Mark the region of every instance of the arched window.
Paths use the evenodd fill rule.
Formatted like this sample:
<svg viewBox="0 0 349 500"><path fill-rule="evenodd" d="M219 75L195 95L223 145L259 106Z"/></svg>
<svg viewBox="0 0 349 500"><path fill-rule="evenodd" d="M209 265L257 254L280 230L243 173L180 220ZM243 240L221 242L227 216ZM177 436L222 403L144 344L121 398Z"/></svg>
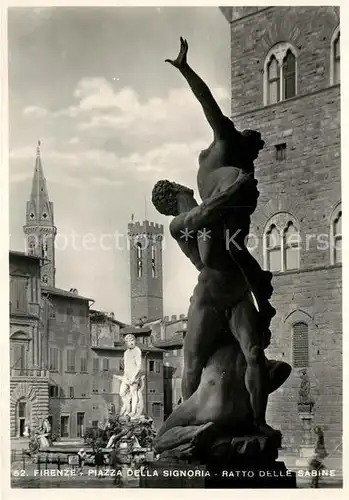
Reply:
<svg viewBox="0 0 349 500"><path fill-rule="evenodd" d="M44 257L47 258L48 256L48 243L46 239L45 238L44 245Z"/></svg>
<svg viewBox="0 0 349 500"><path fill-rule="evenodd" d="M267 233L266 241L267 249L267 266L268 270L276 272L281 270L281 239L280 234L278 230L275 225L272 225Z"/></svg>
<svg viewBox="0 0 349 500"><path fill-rule="evenodd" d="M37 244L37 238L34 236L30 236L28 239L28 255L34 255L36 254Z"/></svg>
<svg viewBox="0 0 349 500"><path fill-rule="evenodd" d="M342 262L342 212L340 211L334 221L333 228L333 234L334 246L333 250L334 254L334 263L337 264Z"/></svg>
<svg viewBox="0 0 349 500"><path fill-rule="evenodd" d="M272 56L268 65L268 104L272 104L280 101L280 71L279 64L275 57Z"/></svg>
<svg viewBox="0 0 349 500"><path fill-rule="evenodd" d="M266 225L264 241L264 264L265 268L272 272L287 271L285 270L299 269L300 265L300 238L298 226L295 219L291 214L284 212L280 212L272 217Z"/></svg>
<svg viewBox="0 0 349 500"><path fill-rule="evenodd" d="M341 264L342 262L342 217L341 202L336 207L331 216L330 221L330 260L332 265Z"/></svg>
<svg viewBox="0 0 349 500"><path fill-rule="evenodd" d="M142 275L142 245L139 241L136 245L136 259L137 273L137 277L141 277Z"/></svg>
<svg viewBox="0 0 349 500"><path fill-rule="evenodd" d="M154 242L151 247L151 267L152 277L155 278L156 276L156 247Z"/></svg>
<svg viewBox="0 0 349 500"><path fill-rule="evenodd" d="M294 368L307 368L309 365L309 350L308 329L308 325L304 322L296 322L292 327L292 363Z"/></svg>
<svg viewBox="0 0 349 500"><path fill-rule="evenodd" d="M267 105L275 103L295 96L297 91L297 68L296 51L288 42L283 42L274 46L269 52L265 60L264 67L264 104Z"/></svg>
<svg viewBox="0 0 349 500"><path fill-rule="evenodd" d="M30 404L25 398L21 398L17 401L16 408L16 432L17 436L22 437L26 435L26 430L30 422Z"/></svg>
<svg viewBox="0 0 349 500"><path fill-rule="evenodd" d="M340 31L338 26L333 34L331 42L331 85L335 85L340 83Z"/></svg>
<svg viewBox="0 0 349 500"><path fill-rule="evenodd" d="M286 270L299 269L299 233L292 222L290 222L285 230L284 235L284 250L285 248L284 255L285 260L284 263L284 269Z"/></svg>
<svg viewBox="0 0 349 500"><path fill-rule="evenodd" d="M296 59L294 55L290 49L287 52L283 62L283 78L284 98L287 99L296 96L296 87L295 89L296 81Z"/></svg>

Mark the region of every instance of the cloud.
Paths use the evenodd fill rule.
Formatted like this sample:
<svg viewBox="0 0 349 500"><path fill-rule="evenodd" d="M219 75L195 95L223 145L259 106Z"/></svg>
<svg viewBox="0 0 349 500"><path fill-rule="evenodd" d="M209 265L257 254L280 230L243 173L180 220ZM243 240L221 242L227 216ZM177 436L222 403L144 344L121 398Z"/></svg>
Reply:
<svg viewBox="0 0 349 500"><path fill-rule="evenodd" d="M157 148L151 149L144 154L134 153L124 159L124 163L133 166L138 173L151 174L156 174L173 175L179 172L188 171L194 172L197 167L197 157L200 150L204 147L205 143L200 141L195 141L191 143L166 143Z"/></svg>
<svg viewBox="0 0 349 500"><path fill-rule="evenodd" d="M47 116L48 114L48 110L43 107L39 106L32 105L25 107L23 110L23 115L25 116L29 116L33 118L43 118Z"/></svg>
<svg viewBox="0 0 349 500"><path fill-rule="evenodd" d="M92 142L100 141L109 142L110 148L119 153L120 143L129 151L135 150L144 152L151 147L158 146L166 142L186 142L190 143L198 139L204 139L208 142L212 136L211 130L206 120L201 106L188 87L170 89L166 96L142 99L135 89L128 87L115 89L115 84L102 77L83 77L76 85L75 89L72 93L73 103L68 107L50 112L50 117L61 130L69 130L71 134L67 141L73 145L72 136ZM212 88L213 94L223 110L229 108L229 94L227 89L220 87Z"/></svg>
<svg viewBox="0 0 349 500"><path fill-rule="evenodd" d="M151 98L142 103L139 96L132 88L124 88L117 92L112 87L105 79L85 79L78 84L75 96L79 96L81 99L77 107L71 107L65 112L70 116L80 117L78 127L80 131L94 130L99 129L117 131L121 131L133 137L138 136L157 136L162 138L167 135L168 139L174 137L178 140L199 135L208 127L200 105L192 94L191 90L187 88L172 89L165 98ZM214 88L213 93L221 104L229 99L228 92L222 88Z"/></svg>
<svg viewBox="0 0 349 500"><path fill-rule="evenodd" d="M63 168L66 167L78 166L81 162L78 154L73 152L59 151L49 148L51 149L41 149L42 162L46 163L51 162L59 163ZM11 150L9 155L10 159L14 162L22 162L24 159L27 163L31 158L34 166L35 157L34 154L35 150L32 146L26 146ZM28 169L27 165L25 168Z"/></svg>
<svg viewBox="0 0 349 500"><path fill-rule="evenodd" d="M212 133L206 121L200 105L188 88L173 88L165 96L142 99L132 87L125 87L117 91L112 84L102 77L86 78L80 80L72 93L75 102L67 108L49 111L37 106L28 106L23 112L28 116L46 116L55 140L42 149L42 157L47 178L52 179L59 177L59 181L70 185L79 179L81 185L120 186L136 182L143 184L144 191L159 178L170 178L179 182L193 184L198 166L198 157L200 150L206 148L212 138ZM35 151L32 146L15 149L10 152L11 167L10 174L11 181L19 180L28 169L28 159L35 162ZM220 87L212 90L220 105L228 102L228 91Z"/></svg>
<svg viewBox="0 0 349 500"><path fill-rule="evenodd" d="M32 177L32 173L28 172L24 173L10 174L10 182L13 183L20 183L28 180Z"/></svg>
<svg viewBox="0 0 349 500"><path fill-rule="evenodd" d="M71 144L76 144L80 143L80 139L77 137L73 137L68 141L70 145Z"/></svg>
<svg viewBox="0 0 349 500"><path fill-rule="evenodd" d="M74 144L74 148L67 147L61 151L51 148L41 150L41 154L46 176L50 179L60 177L60 182L64 177L66 180L80 178L82 183L89 183L117 185L138 181L152 183L161 176L177 176L187 173L193 175L197 168L197 158L200 150L207 145L204 141L198 140L189 143L179 142L168 142L142 153L136 152L124 155L118 155L114 152L99 148L89 148L82 144ZM28 171L28 159L34 166L35 158L35 149L30 146L10 150L10 182L19 182L23 175L23 180L32 175L32 171Z"/></svg>
<svg viewBox="0 0 349 500"><path fill-rule="evenodd" d="M91 183L97 184L100 185L107 185L115 187L116 186L120 186L124 185L124 182L120 180L114 180L108 179L104 177L92 177L91 179Z"/></svg>

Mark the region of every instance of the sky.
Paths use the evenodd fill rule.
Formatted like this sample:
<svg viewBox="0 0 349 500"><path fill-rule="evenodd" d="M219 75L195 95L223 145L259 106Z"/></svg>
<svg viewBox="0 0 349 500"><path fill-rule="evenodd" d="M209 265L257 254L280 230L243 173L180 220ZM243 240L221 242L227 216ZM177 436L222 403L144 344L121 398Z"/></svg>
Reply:
<svg viewBox="0 0 349 500"><path fill-rule="evenodd" d="M134 213L134 220L151 220L165 225L164 257L164 315L187 313L189 299L197 278L197 272L168 234L170 219L157 213L151 203L151 189L158 179L169 179L195 188L199 152L210 144L213 136L201 109L179 72L163 60L177 56L180 36L187 38L189 45L188 61L208 84L226 115L230 109L229 91L230 73L229 24L217 7L158 8L154 7L85 7L75 8L59 7L55 8L11 8L8 15L10 182L10 249L24 250L23 226L25 222L26 202L29 198L34 167L37 141L41 140L41 155L50 198L54 202L55 222L58 232L56 243L56 286L64 289L77 288L80 294L95 299L94 307L114 312L118 320L130 321L129 258L127 244L127 225Z"/></svg>

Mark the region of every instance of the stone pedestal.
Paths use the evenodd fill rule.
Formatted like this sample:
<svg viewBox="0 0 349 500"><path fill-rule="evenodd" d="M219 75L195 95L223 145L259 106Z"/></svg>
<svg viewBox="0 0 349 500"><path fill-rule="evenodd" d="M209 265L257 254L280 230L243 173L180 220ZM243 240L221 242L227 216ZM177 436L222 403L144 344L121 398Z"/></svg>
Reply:
<svg viewBox="0 0 349 500"><path fill-rule="evenodd" d="M287 469L284 463L277 461L278 453L281 443L281 434L276 432L269 437L255 434L235 437L223 436L214 437L206 432L201 434L196 436L197 439L162 453L159 460L148 466L139 487L150 488L243 488L296 488L295 474ZM201 436L201 441L197 440ZM207 431L211 428L207 427Z"/></svg>
<svg viewBox="0 0 349 500"><path fill-rule="evenodd" d="M304 467L308 466L311 459L315 453L315 446L312 442L312 431L313 409L313 402L307 403L298 403L299 416L302 422L303 426L303 433L302 444L300 445L299 452L300 456L296 463L297 466Z"/></svg>
<svg viewBox="0 0 349 500"><path fill-rule="evenodd" d="M296 465L301 467L305 467L309 466L310 460L314 457L315 453L315 446L311 444L302 444L301 446L300 444L299 452L300 456L296 461Z"/></svg>

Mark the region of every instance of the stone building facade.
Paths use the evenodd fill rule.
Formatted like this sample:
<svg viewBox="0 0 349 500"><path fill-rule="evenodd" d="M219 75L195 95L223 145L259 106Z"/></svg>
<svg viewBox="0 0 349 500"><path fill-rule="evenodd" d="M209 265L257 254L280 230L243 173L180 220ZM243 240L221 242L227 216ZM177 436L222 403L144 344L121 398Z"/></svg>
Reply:
<svg viewBox="0 0 349 500"><path fill-rule="evenodd" d="M89 307L92 301L88 298L79 295L77 290L67 291L52 287L42 287L42 299L44 312L43 319L43 338L45 339L44 364L50 372L49 403L49 413L53 432L62 437L78 437L82 435L88 423L89 414L88 410L91 392L91 384L90 367L91 363Z"/></svg>
<svg viewBox="0 0 349 500"><path fill-rule="evenodd" d="M135 334L143 356L143 370L145 377L144 395L148 414L154 418L155 425L159 427L163 419L163 351L152 345L151 328L135 328L127 329L125 324L116 320L113 313L91 310L93 300L78 293L76 289L65 290L55 287L55 245L54 206L49 197L42 164L41 151L38 143L30 198L27 203L26 223L23 229L26 240L26 253L10 251L10 335L11 437L22 437L26 424L34 430L47 415L51 423L53 432L61 438L73 439L82 437L87 427L104 425L110 415L120 410L119 386L115 375L123 375L124 334L131 332ZM161 240L155 239L164 232L162 226L147 222L130 229L133 234L149 235L150 246L144 245L140 266L141 270L140 280L146 284L145 291L150 297L136 297L135 318L151 315L162 314L162 269Z"/></svg>
<svg viewBox="0 0 349 500"><path fill-rule="evenodd" d="M91 346L113 347L115 342L120 342L122 339L121 329L125 327L126 324L115 319L114 313L106 313L102 311L90 310L90 318L91 340Z"/></svg>
<svg viewBox="0 0 349 500"><path fill-rule="evenodd" d="M185 332L179 330L176 334L172 334L168 339L157 342L156 346L164 350L164 418L166 419L179 404L181 397L181 388L183 365L183 340Z"/></svg>
<svg viewBox="0 0 349 500"><path fill-rule="evenodd" d="M163 365L163 350L154 346L151 337L152 330L148 327L138 327L128 326L100 312L93 311L90 318L91 326L91 363L90 370L92 387L90 407L92 411L89 424L95 427L104 424L110 413L119 413L122 403L119 393L120 385L120 378L124 372L123 358L126 347L124 341L125 335L132 333L136 338L136 342L142 353L142 364L144 409L145 413L154 419L154 425L158 428L163 421L164 407Z"/></svg>
<svg viewBox="0 0 349 500"><path fill-rule="evenodd" d="M311 384L311 398L314 403L313 424L323 426L328 452L335 453L341 450L342 428L342 325L341 306L342 292L341 240L340 101L340 42L339 11L338 7L297 7L239 7L221 8L231 25L231 72L232 118L238 129L258 129L266 144L256 163L256 176L260 193L258 208L252 218L250 245L261 265L274 272L272 304L278 312L272 323L272 342L267 351L267 357L288 361L294 367L290 378L270 399L268 420L283 432L285 447L297 449L302 440L302 426L298 411L300 371L307 370Z"/></svg>
<svg viewBox="0 0 349 500"><path fill-rule="evenodd" d="M43 348L40 325L40 318L41 314L40 307L41 298L40 275L41 259L34 256L29 256L21 252L10 251L9 257L10 277L10 406L10 437L22 437L26 426L33 428L40 424L43 417L48 415L49 397L49 374L43 363Z"/></svg>
<svg viewBox="0 0 349 500"><path fill-rule="evenodd" d="M130 249L130 282L131 304L131 323L135 324L140 321L149 321L158 319L163 317L163 280L162 257L163 226L146 220L142 223L136 222L129 223L128 230Z"/></svg>

